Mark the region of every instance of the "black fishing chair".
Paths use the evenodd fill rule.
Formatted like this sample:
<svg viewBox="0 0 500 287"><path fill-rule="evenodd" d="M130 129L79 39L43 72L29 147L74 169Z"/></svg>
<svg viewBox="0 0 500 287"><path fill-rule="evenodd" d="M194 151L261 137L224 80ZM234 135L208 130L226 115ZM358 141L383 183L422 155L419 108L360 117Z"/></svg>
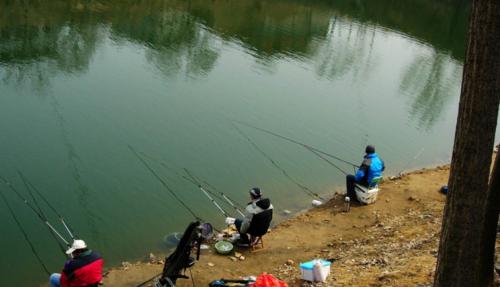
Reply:
<svg viewBox="0 0 500 287"><path fill-rule="evenodd" d="M188 226L181 239L175 251L166 258L163 270L160 278L156 280L154 286L157 287L175 287L176 281L180 278L185 279L190 278L183 274L186 270L195 264L195 260L199 260L201 243L205 237L208 225L197 222L193 222ZM196 259L191 256L191 252L194 247L197 247Z"/></svg>
<svg viewBox="0 0 500 287"><path fill-rule="evenodd" d="M264 248L263 236L268 232L272 220L273 214L273 209L269 209L254 215L251 222L247 232L250 236L250 246L254 252L260 243L261 248Z"/></svg>

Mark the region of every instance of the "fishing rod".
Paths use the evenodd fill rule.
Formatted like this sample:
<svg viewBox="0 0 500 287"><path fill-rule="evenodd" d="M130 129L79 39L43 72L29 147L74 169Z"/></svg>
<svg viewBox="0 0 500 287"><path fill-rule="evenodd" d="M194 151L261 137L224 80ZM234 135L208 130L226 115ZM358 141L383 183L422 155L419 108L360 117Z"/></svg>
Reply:
<svg viewBox="0 0 500 287"><path fill-rule="evenodd" d="M209 198L212 202L223 214L226 218L229 217L227 213L222 208L209 194L203 187L199 182L190 172L187 168L184 168L184 170L189 177L193 180L193 182L197 183L198 188ZM222 195L224 198L240 215L245 216L231 201L229 198L227 198L223 193Z"/></svg>
<svg viewBox="0 0 500 287"><path fill-rule="evenodd" d="M25 185L25 187L28 191L35 205L38 209L38 210L45 220L47 220L47 217L43 211L38 203L38 202L31 189L27 184L27 182L23 181ZM56 234L49 228L49 232L54 239L57 243L58 246L62 253L66 255L65 250L66 252L66 249L61 243ZM22 179L24 178L22 177L21 177Z"/></svg>
<svg viewBox="0 0 500 287"><path fill-rule="evenodd" d="M244 207L233 199L232 199L227 195L221 191L220 191L212 185L207 182L207 181L198 179L198 181L200 181L206 185L208 188L209 186L209 193L210 191L213 195L216 192L230 205L238 212L241 212L241 208L242 209L246 208ZM213 191L212 193L210 190L211 188Z"/></svg>
<svg viewBox="0 0 500 287"><path fill-rule="evenodd" d="M228 196L224 193L220 191L217 191L217 189L208 183L206 181L202 180L205 184L216 192L220 193L220 195L228 204L232 206L235 211L239 213L241 216L245 216L243 212L241 210L243 207L241 205L233 203L234 200L233 200ZM200 181L199 179L195 179L195 178L192 173L188 169L184 168L186 172L186 173L190 174L193 178L194 179L199 183Z"/></svg>
<svg viewBox="0 0 500 287"><path fill-rule="evenodd" d="M45 272L49 275L51 274L39 255L30 239L29 238L26 231L25 230L22 226L15 214L12 208L8 202L3 192L4 191L0 191L0 195L8 209L10 214L14 220L17 226L23 235L25 240L30 247L31 250L35 257L42 267Z"/></svg>
<svg viewBox="0 0 500 287"><path fill-rule="evenodd" d="M63 217L57 210L46 198L40 191L40 190L33 185L32 182L27 179L22 172L18 170L19 171L17 171L27 189L32 197L35 204L39 209L41 212L41 209L32 193L33 189L38 195L45 203L54 213L59 219L62 224L71 238L71 239L75 240L76 238L73 229L69 227L69 226L65 221Z"/></svg>
<svg viewBox="0 0 500 287"><path fill-rule="evenodd" d="M236 201L233 200L228 196L222 192L217 190L217 189L207 182L203 180L201 180L205 185L210 188L204 190L221 201L225 201L239 213L243 216L245 215L241 211L242 206L237 203L235 204ZM162 161L158 159L152 157L148 155L143 152L139 152L144 156L156 162L166 169L172 172L183 179L199 188L201 185L200 180L195 178L190 171L185 173L190 174L191 178L179 173L178 171L171 167L167 165ZM220 194L216 194L216 192L219 193Z"/></svg>
<svg viewBox="0 0 500 287"><path fill-rule="evenodd" d="M247 140L260 154L264 157L276 168L281 171L284 176L297 186L305 193L312 197L313 198L317 198L323 201L325 201L325 199L318 194L309 189L308 187L300 183L289 175L287 171L283 168L274 160L266 153L252 140L240 129L234 124L233 123L233 127L237 130L239 134Z"/></svg>
<svg viewBox="0 0 500 287"><path fill-rule="evenodd" d="M282 139L301 146L311 151L313 150L321 154L337 160L344 163L348 164L354 167L359 168L359 166L355 164L340 158L336 156L306 144L285 136L276 133L272 131L254 126L245 122L234 120L232 121L240 124L254 129L268 134Z"/></svg>
<svg viewBox="0 0 500 287"><path fill-rule="evenodd" d="M22 201L36 214L38 218L44 222L51 231L52 232L63 242L68 246L70 246L69 242L54 228L43 214L36 210L34 206L25 198L21 195L17 189L7 180L4 177L0 176L0 180L2 180L4 184L5 185L9 187L19 198Z"/></svg>
<svg viewBox="0 0 500 287"><path fill-rule="evenodd" d="M166 183L150 165L146 162L132 146L128 145L129 148L132 152L141 162L152 174L165 188L189 213L193 216L196 220L203 221L200 217L198 217L194 211L176 195L172 188Z"/></svg>
<svg viewBox="0 0 500 287"><path fill-rule="evenodd" d="M225 218L229 217L229 216L225 210L219 205L201 185L198 185L198 187L207 197L222 214ZM184 169L189 176L190 176L195 180L186 169Z"/></svg>

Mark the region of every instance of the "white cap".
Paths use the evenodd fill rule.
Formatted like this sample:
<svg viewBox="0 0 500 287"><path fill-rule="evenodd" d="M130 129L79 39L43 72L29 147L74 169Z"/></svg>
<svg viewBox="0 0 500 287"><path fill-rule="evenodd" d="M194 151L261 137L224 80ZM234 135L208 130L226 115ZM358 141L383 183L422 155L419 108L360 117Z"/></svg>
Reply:
<svg viewBox="0 0 500 287"><path fill-rule="evenodd" d="M75 250L82 249L88 248L87 247L86 243L82 240L77 240L79 239L75 240L74 240L71 247L66 251L66 254L72 254Z"/></svg>

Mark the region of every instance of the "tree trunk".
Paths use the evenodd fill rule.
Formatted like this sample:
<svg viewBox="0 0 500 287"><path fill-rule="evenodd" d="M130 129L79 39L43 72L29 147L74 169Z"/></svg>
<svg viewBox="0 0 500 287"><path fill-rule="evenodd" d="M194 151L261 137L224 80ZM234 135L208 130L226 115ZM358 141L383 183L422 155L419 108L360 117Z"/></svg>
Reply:
<svg viewBox="0 0 500 287"><path fill-rule="evenodd" d="M473 0L470 22L468 47L464 66L462 87L449 182L449 192L445 208L434 285L435 287L462 286L491 286L493 282L493 265L494 241L491 245L491 217L495 212L487 212L494 202L490 202L500 190L488 189L488 184L500 96L500 0Z"/></svg>
<svg viewBox="0 0 500 287"><path fill-rule="evenodd" d="M493 267L495 263L495 244L500 208L500 158L497 153L491 177L490 179L488 199L486 211L485 226L481 240L481 252L480 256L481 260L480 272L481 286L490 286L493 279Z"/></svg>

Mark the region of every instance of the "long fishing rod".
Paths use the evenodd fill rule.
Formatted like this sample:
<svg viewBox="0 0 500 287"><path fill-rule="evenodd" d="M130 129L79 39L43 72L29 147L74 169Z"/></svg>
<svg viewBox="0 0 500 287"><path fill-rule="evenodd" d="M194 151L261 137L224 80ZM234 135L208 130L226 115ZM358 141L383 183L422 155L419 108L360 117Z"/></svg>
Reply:
<svg viewBox="0 0 500 287"><path fill-rule="evenodd" d="M205 186L210 188L204 190L221 201L225 201L239 213L243 215L240 208L244 208L237 203L228 196L222 192L218 190L207 182L202 180ZM171 167L167 165L162 161L158 159L152 157L148 155L143 152L140 152L143 156L156 162L166 169L172 172L183 179L192 184L198 187L202 185L199 179L191 178L179 173L178 171ZM192 176L192 172L187 173Z"/></svg>
<svg viewBox="0 0 500 287"><path fill-rule="evenodd" d="M220 191L212 185L206 181L198 178L198 182L199 181L206 185L209 189L213 190L212 194L217 193L230 205L237 211L241 213L241 209L242 209L246 208L244 207L233 199L221 191Z"/></svg>
<svg viewBox="0 0 500 287"><path fill-rule="evenodd" d="M17 191L11 183L3 177L0 176L0 180L2 180L5 185L9 187L19 198L22 201L36 214L39 219L43 221L54 234L63 242L68 246L70 245L68 241L53 227L47 219L47 218L42 215L39 211L37 211L33 205Z"/></svg>
<svg viewBox="0 0 500 287"><path fill-rule="evenodd" d="M10 214L14 220L17 226L23 235L32 252L42 267L45 272L49 275L50 275L50 273L47 267L42 260L40 256L36 250L33 244L29 238L26 231L25 230L22 226L15 214L12 208L8 202L3 192L4 191L0 191L0 195L8 209Z"/></svg>
<svg viewBox="0 0 500 287"><path fill-rule="evenodd" d="M211 197L209 193L202 187L204 186L198 185L198 187L205 195L216 207L222 214L225 218L229 216L225 210L215 201L213 197ZM184 169L189 176L190 176L195 180L189 173L186 169Z"/></svg>
<svg viewBox="0 0 500 287"><path fill-rule="evenodd" d="M287 171L283 168L274 160L266 153L252 140L240 129L234 124L233 125L234 127L240 135L246 139L260 154L264 157L276 168L281 171L284 176L297 186L305 193L312 197L313 198L317 198L323 201L325 201L325 199L318 194L314 192L306 186L300 183L289 175Z"/></svg>
<svg viewBox="0 0 500 287"><path fill-rule="evenodd" d="M221 197L230 205L234 208L236 212L238 212L241 216L245 216L245 215L241 210L240 208L243 208L240 206L239 208L234 202L233 204L233 200L229 198L226 194L220 191L216 191L219 192ZM201 187L200 180L195 178L193 174L186 168L183 169L187 172L185 173L189 174ZM205 181L202 182L206 184L206 185L214 190L215 193L216 189L215 188Z"/></svg>
<svg viewBox="0 0 500 287"><path fill-rule="evenodd" d="M190 172L187 168L184 168L184 170L189 177L195 182L197 183L198 187L212 202L222 213L225 217L229 217L229 216L225 210L215 201L203 187L199 182ZM240 215L244 216L244 214L228 199L227 199L230 204L234 207L236 211L240 213Z"/></svg>
<svg viewBox="0 0 500 287"><path fill-rule="evenodd" d="M290 142L304 147L311 151L313 150L319 153L342 162L350 165L354 167L359 168L359 166L353 163L340 158L336 156L304 143L298 141L293 139L276 133L269 130L257 127L242 121L233 120L233 122L243 125L274 136Z"/></svg>
<svg viewBox="0 0 500 287"><path fill-rule="evenodd" d="M63 217L57 210L43 195L39 190L39 189L34 186L31 181L28 180L21 171L17 171L20 176L23 182L30 193L32 197L34 202L38 207L40 211L42 211L41 210L36 201L36 200L32 194L32 190L34 190L38 195L45 203L54 213L59 219L62 224L71 238L71 239L75 240L76 237L72 228L70 228L68 224L65 221Z"/></svg>
<svg viewBox="0 0 500 287"><path fill-rule="evenodd" d="M129 148L132 152L143 164L146 168L146 169L150 171L156 179L160 181L160 182L171 195L189 212L196 220L203 221L201 218L197 216L195 212L177 196L173 190L157 173L138 153L132 146L128 145Z"/></svg>
<svg viewBox="0 0 500 287"><path fill-rule="evenodd" d="M32 191L32 190L24 180L23 179L23 183L25 184L25 187L28 191L33 201L33 202L38 209L39 213L42 215L45 220L47 220L47 217L38 203L38 202ZM55 233L49 228L49 232L56 242L57 242L58 246L62 253L66 255L65 251L66 251L65 247L63 246ZM22 177L21 177L22 179L24 178Z"/></svg>

